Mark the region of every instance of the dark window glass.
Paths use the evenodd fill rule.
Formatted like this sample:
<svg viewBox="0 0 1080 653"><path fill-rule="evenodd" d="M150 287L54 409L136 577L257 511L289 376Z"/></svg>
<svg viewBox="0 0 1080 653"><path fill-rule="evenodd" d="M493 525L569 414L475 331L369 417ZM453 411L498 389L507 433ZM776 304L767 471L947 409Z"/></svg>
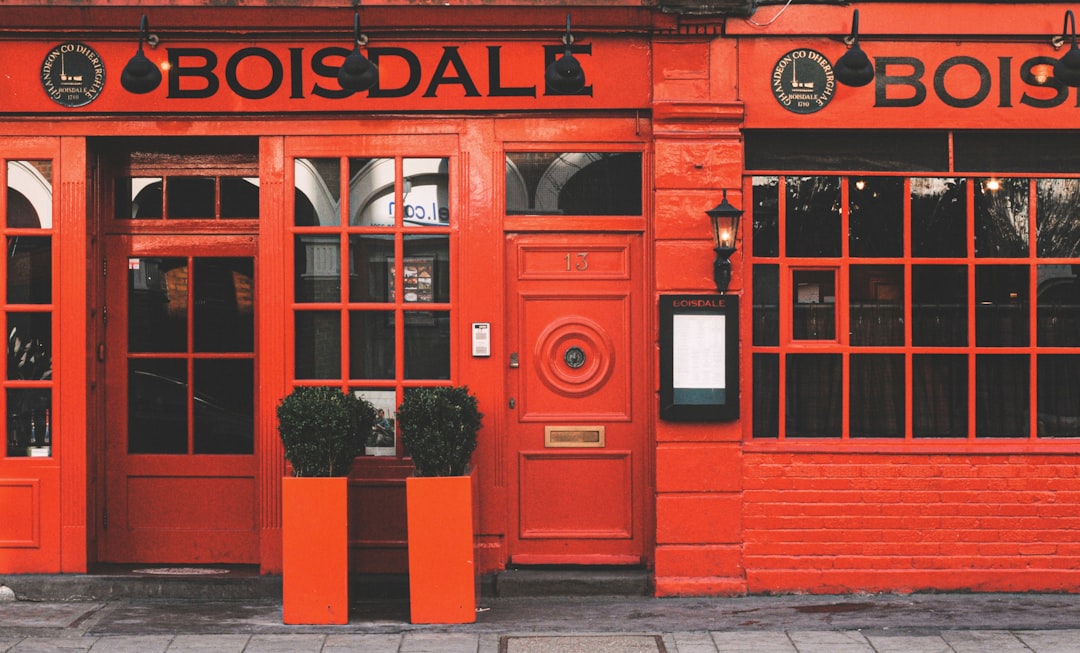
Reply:
<svg viewBox="0 0 1080 653"><path fill-rule="evenodd" d="M52 238L47 236L8 236L7 241L8 254L7 274L7 301L11 304L49 304L52 300L51 292L52 280Z"/></svg>
<svg viewBox="0 0 1080 653"><path fill-rule="evenodd" d="M194 452L198 454L251 454L254 450L254 362L250 359L195 359L194 366L193 411L194 417Z"/></svg>
<svg viewBox="0 0 1080 653"><path fill-rule="evenodd" d="M133 359L128 362L128 453L188 454L188 395L187 362L183 359Z"/></svg>
<svg viewBox="0 0 1080 653"><path fill-rule="evenodd" d="M796 340L836 340L836 306L835 302L836 284L836 273L832 270L805 270L797 269L792 271L792 295L793 301L792 322L792 337Z"/></svg>
<svg viewBox="0 0 1080 653"><path fill-rule="evenodd" d="M1038 282L1037 308L1038 314L1038 345L1044 347L1080 347L1080 279L1077 264L1048 264L1037 266Z"/></svg>
<svg viewBox="0 0 1080 653"><path fill-rule="evenodd" d="M779 177L753 177L753 207L752 211L753 225L753 255L760 257L774 257L779 255L778 227L779 213Z"/></svg>
<svg viewBox="0 0 1080 653"><path fill-rule="evenodd" d="M7 455L11 457L27 457L32 447L51 447L53 442L51 424L51 389L8 389L6 393L7 405Z"/></svg>
<svg viewBox="0 0 1080 653"><path fill-rule="evenodd" d="M52 379L52 354L53 348L51 319L53 314L45 312L22 313L10 312L7 315L7 379L12 380L27 380L38 381Z"/></svg>
<svg viewBox="0 0 1080 653"><path fill-rule="evenodd" d="M405 311L405 348L404 371L406 379L450 379L450 321L449 314L445 312Z"/></svg>
<svg viewBox="0 0 1080 653"><path fill-rule="evenodd" d="M1036 186L1037 197L1036 212L1037 233L1036 237L1038 257L1080 257L1080 179L1039 179Z"/></svg>
<svg viewBox="0 0 1080 653"><path fill-rule="evenodd" d="M252 258L224 258L195 258L192 280L194 351L199 352L254 352L254 267Z"/></svg>
<svg viewBox="0 0 1080 653"><path fill-rule="evenodd" d="M216 184L214 178L192 177L166 177L166 216L171 219L212 219L216 217Z"/></svg>
<svg viewBox="0 0 1080 653"><path fill-rule="evenodd" d="M295 344L296 378L303 379L335 379L341 377L341 317L339 311L296 311L295 316Z"/></svg>
<svg viewBox="0 0 1080 653"><path fill-rule="evenodd" d="M850 432L852 437L903 437L905 432L905 368L903 355L874 355L853 354L850 359Z"/></svg>
<svg viewBox="0 0 1080 653"><path fill-rule="evenodd" d="M753 268L753 344L757 346L776 346L779 342L779 266L770 264L755 264Z"/></svg>
<svg viewBox="0 0 1080 653"><path fill-rule="evenodd" d="M341 264L340 237L336 234L304 234L295 236L294 243L294 285L295 299L297 303L318 302L341 302Z"/></svg>
<svg viewBox="0 0 1080 653"><path fill-rule="evenodd" d="M950 169L948 133L944 132L857 130L787 130L766 131L747 131L745 137L747 170L816 170L827 171L864 170L870 172L944 172Z"/></svg>
<svg viewBox="0 0 1080 653"><path fill-rule="evenodd" d="M966 355L914 354L912 358L912 403L913 437L946 437L963 438L968 436L968 360Z"/></svg>
<svg viewBox="0 0 1080 653"><path fill-rule="evenodd" d="M763 438L777 438L779 431L779 355L769 353L754 353L753 358L753 436Z"/></svg>
<svg viewBox="0 0 1080 653"><path fill-rule="evenodd" d="M842 425L842 367L840 354L789 354L786 358L787 382L786 431L787 437L840 437Z"/></svg>
<svg viewBox="0 0 1080 653"><path fill-rule="evenodd" d="M899 177L855 177L849 179L849 223L850 255L856 257L903 257L904 233L904 179Z"/></svg>
<svg viewBox="0 0 1080 653"><path fill-rule="evenodd" d="M189 298L188 286L189 274L187 258L134 257L128 259L128 334L129 352L187 352L187 333Z"/></svg>
<svg viewBox="0 0 1080 653"><path fill-rule="evenodd" d="M904 271L902 265L851 265L849 277L850 344L854 346L895 346L904 344Z"/></svg>
<svg viewBox="0 0 1080 653"><path fill-rule="evenodd" d="M254 219L259 217L259 186L253 180L237 177L221 177L220 182L220 217L224 219Z"/></svg>
<svg viewBox="0 0 1080 653"><path fill-rule="evenodd" d="M1070 131L1052 132L1048 131L995 130L991 131L958 131L953 133L954 166L956 170L966 172L995 172L1058 173L1063 170L1080 170L1080 135Z"/></svg>
<svg viewBox="0 0 1080 653"><path fill-rule="evenodd" d="M966 179L949 178L911 178L911 228L912 256L929 258L950 257L964 257L967 253Z"/></svg>
<svg viewBox="0 0 1080 653"><path fill-rule="evenodd" d="M968 304L967 267L960 265L912 265L912 343L917 346L966 346L968 338Z"/></svg>
<svg viewBox="0 0 1080 653"><path fill-rule="evenodd" d="M1038 355L1038 437L1080 437L1080 355Z"/></svg>
<svg viewBox="0 0 1080 653"><path fill-rule="evenodd" d="M393 379L395 374L395 336L393 312L387 311L355 311L349 313L350 335L350 379Z"/></svg>
<svg viewBox="0 0 1080 653"><path fill-rule="evenodd" d="M976 412L976 437L1025 437L1029 434L1030 396L1030 364L1028 355L981 354L976 356L975 408Z"/></svg>
<svg viewBox="0 0 1080 653"><path fill-rule="evenodd" d="M840 177L788 177L786 187L786 254L791 257L838 257L841 253Z"/></svg>
<svg viewBox="0 0 1080 653"><path fill-rule="evenodd" d="M976 345L990 347L1013 346L1027 346L1029 339L1028 265L979 265L975 267L976 317Z"/></svg>
<svg viewBox="0 0 1080 653"><path fill-rule="evenodd" d="M559 153L518 152L507 154L507 170L506 213L513 214L601 216L608 215L638 216L642 214L642 156L640 152L605 153L593 152Z"/></svg>
<svg viewBox="0 0 1080 653"><path fill-rule="evenodd" d="M394 240L392 236L384 235L350 235L349 246L351 261L349 276L350 289L349 298L350 302L375 302L384 303L393 301L394 249ZM301 300L301 294L298 290L296 299ZM300 281L302 285L310 282ZM332 293L336 287L330 289Z"/></svg>
<svg viewBox="0 0 1080 653"><path fill-rule="evenodd" d="M1029 252L1028 237L1029 231L1030 181L1024 178L985 178L976 180L974 186L974 207L975 255L979 257L1027 257Z"/></svg>

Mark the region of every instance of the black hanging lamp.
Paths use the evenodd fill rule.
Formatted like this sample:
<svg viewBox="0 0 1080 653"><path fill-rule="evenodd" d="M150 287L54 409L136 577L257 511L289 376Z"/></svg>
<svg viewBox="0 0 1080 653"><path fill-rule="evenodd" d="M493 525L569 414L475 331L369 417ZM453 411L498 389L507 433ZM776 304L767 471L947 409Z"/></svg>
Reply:
<svg viewBox="0 0 1080 653"><path fill-rule="evenodd" d="M1077 44L1075 18L1072 10L1066 10L1062 34L1062 39L1071 38L1070 49L1053 65L1053 77L1062 84L1072 87L1080 87L1080 49Z"/></svg>
<svg viewBox="0 0 1080 653"><path fill-rule="evenodd" d="M576 94L581 92L586 85L585 75L580 64L573 55L571 49L574 39L571 30L571 18L568 12L566 19L566 31L562 38L565 47L563 55L549 65L546 70L545 79L548 92L556 94Z"/></svg>
<svg viewBox="0 0 1080 653"><path fill-rule="evenodd" d="M874 79L874 68L869 58L859 45L858 25L859 21L859 10L855 8L854 13L851 34L844 39L850 49L834 64L834 70L837 81L848 86L859 87L869 84Z"/></svg>
<svg viewBox="0 0 1080 653"><path fill-rule="evenodd" d="M138 48L136 53L129 61L124 68L121 75L121 85L129 92L135 94L145 94L151 92L161 84L162 74L159 68L144 55L143 43L148 31L148 19L145 14L141 17L139 33Z"/></svg>
<svg viewBox="0 0 1080 653"><path fill-rule="evenodd" d="M378 82L378 67L365 57L360 50L361 46L366 46L368 38L360 33L359 20L359 12L356 10L354 17L354 46L352 51L346 58L338 73L339 84L343 90L354 91L366 91Z"/></svg>

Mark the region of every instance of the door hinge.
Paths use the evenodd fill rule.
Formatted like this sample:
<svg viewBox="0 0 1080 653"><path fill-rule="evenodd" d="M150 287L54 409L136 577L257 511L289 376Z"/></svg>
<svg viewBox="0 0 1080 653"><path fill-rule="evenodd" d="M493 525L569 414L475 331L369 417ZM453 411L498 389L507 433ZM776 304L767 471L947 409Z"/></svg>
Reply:
<svg viewBox="0 0 1080 653"><path fill-rule="evenodd" d="M102 524L103 530L108 530L108 514L107 509L104 509L102 515Z"/></svg>
<svg viewBox="0 0 1080 653"><path fill-rule="evenodd" d="M102 273L103 277L107 277L107 258L103 257L102 262Z"/></svg>
<svg viewBox="0 0 1080 653"><path fill-rule="evenodd" d="M108 319L107 314L107 306L102 306L101 313L102 322L103 326L106 326L107 324Z"/></svg>

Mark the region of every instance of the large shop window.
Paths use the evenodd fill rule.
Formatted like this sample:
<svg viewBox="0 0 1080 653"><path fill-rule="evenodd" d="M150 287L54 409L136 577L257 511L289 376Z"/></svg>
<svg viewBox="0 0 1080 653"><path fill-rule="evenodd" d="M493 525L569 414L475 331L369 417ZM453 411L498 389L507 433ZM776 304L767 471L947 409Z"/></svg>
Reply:
<svg viewBox="0 0 1080 653"><path fill-rule="evenodd" d="M3 167L7 188L2 231L6 254L6 265L2 267L4 293L3 309L7 339L7 370L4 380L3 405L6 424L6 446L3 453L9 458L51 457L53 444L51 416L53 391L53 315L52 160L6 160Z"/></svg>
<svg viewBox="0 0 1080 653"><path fill-rule="evenodd" d="M1080 437L1080 178L1043 173L918 175L846 174L766 174L752 177L752 232L749 245L752 270L752 437L924 440L950 438L994 441Z"/></svg>
<svg viewBox="0 0 1080 653"><path fill-rule="evenodd" d="M366 397L379 410L380 418L365 450L372 455L397 455L401 453L395 440L394 413L404 387L451 379L451 226L448 158L299 158L294 161L295 191L293 254L294 381L296 385L337 385Z"/></svg>

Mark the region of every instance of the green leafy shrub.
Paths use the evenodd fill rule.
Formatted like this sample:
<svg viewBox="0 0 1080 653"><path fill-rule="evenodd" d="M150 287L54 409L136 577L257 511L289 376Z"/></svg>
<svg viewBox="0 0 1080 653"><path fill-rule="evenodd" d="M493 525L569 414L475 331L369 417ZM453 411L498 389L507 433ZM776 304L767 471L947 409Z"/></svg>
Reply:
<svg viewBox="0 0 1080 653"><path fill-rule="evenodd" d="M459 476L465 474L472 454L477 445L477 432L481 428L483 415L478 411L476 397L470 394L467 386L452 387L440 386L407 389L397 415L401 429L403 445L406 453L412 457L417 476Z"/></svg>
<svg viewBox="0 0 1080 653"><path fill-rule="evenodd" d="M278 428L287 458L296 477L322 477L347 475L354 458L362 453L365 439L372 429L376 416L374 407L366 400L332 387L298 387L283 399L277 408Z"/></svg>

